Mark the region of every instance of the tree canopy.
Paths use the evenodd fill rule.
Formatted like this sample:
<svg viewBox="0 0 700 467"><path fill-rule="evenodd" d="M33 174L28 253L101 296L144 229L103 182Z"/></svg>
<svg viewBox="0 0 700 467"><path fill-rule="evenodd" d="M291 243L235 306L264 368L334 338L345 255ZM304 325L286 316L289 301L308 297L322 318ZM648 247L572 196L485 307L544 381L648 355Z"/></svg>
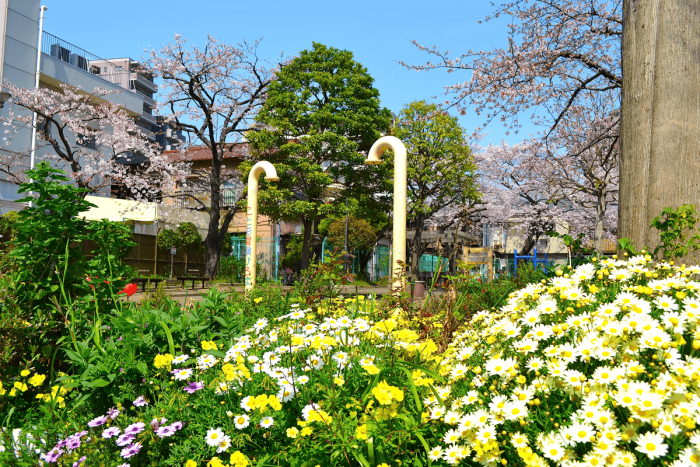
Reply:
<svg viewBox="0 0 700 467"><path fill-rule="evenodd" d="M439 224L443 227L450 227L456 222L462 209L474 204L480 197L475 181L476 166L463 129L459 124L456 117L451 116L435 104L429 104L424 101L416 101L405 106L399 116L394 132L397 137L402 140L408 150L408 186L407 221L414 223L415 232L413 241L409 241L412 253L411 265L416 269L418 260L427 247L420 239L426 226ZM451 216L438 216L447 210L453 212Z"/></svg>
<svg viewBox="0 0 700 467"><path fill-rule="evenodd" d="M245 176L256 160L267 160L275 165L280 181L273 184L263 184L260 193L260 211L275 218L302 219L304 233L301 265L303 270L309 263L313 222L321 216L339 211L340 200L362 190L371 190L387 169L372 170L364 164L364 151L390 127L390 112L380 105L379 94L367 69L355 61L351 52L313 43L313 48L301 52L299 56L281 69L268 89L268 98L256 119L262 130L249 133L248 137L255 159L242 163L241 168Z"/></svg>

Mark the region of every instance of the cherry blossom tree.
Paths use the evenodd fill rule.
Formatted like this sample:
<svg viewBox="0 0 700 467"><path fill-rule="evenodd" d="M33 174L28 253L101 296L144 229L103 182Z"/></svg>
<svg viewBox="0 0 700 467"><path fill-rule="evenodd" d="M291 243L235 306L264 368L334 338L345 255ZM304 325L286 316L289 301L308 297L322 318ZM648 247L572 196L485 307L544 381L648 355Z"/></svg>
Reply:
<svg viewBox="0 0 700 467"><path fill-rule="evenodd" d="M192 144L205 146L211 153L211 169L205 174L200 174L199 183L207 186L208 192L205 203L191 194L209 216L208 233L205 239L206 258L204 276L215 277L225 236L237 209L235 204L224 203L222 192L225 183L231 183L231 174L225 167L224 160L226 153L244 150L246 132L255 130L253 120L266 98L267 88L277 68L260 59L257 54L258 42L229 45L208 36L206 44L201 48L190 44L177 33L173 42L163 46L158 50L152 49L144 66L149 72L162 79L163 97L157 107L172 128L188 133ZM181 160L187 160L187 147L183 147Z"/></svg>
<svg viewBox="0 0 700 467"><path fill-rule="evenodd" d="M502 16L513 18L508 27L508 46L503 48L498 47L490 51L469 52L456 57L435 47L430 48L413 41L416 46L436 59L423 65L403 65L418 71L445 69L449 72L465 72L470 74L469 79L447 87L447 93L453 97L451 101L464 115L471 106L479 114L484 114L486 124L496 119L516 131L520 127L519 114L531 110L535 111L534 122L545 126L544 136L549 135L576 105L580 105L585 93L614 92L619 100L622 83L621 66L622 0L516 0L499 5L485 21L490 21Z"/></svg>
<svg viewBox="0 0 700 467"><path fill-rule="evenodd" d="M527 251L551 225L553 219L568 219L569 229L591 234L598 249L606 232L614 231L615 221L611 223L609 205L616 200L619 144L619 123L609 116L619 112L622 81L621 68L622 0L516 0L498 5L486 21L508 16L508 46L480 52L471 51L456 57L447 52L413 43L437 60L421 65L404 65L418 71L445 69L450 73L459 71L467 73L467 80L447 87L450 103L464 115L470 109L483 116L485 126L496 120L515 132L522 126L519 119L526 111L542 130L536 137L514 146L490 146L476 159L484 184L485 217L500 224L514 216L522 222Z"/></svg>
<svg viewBox="0 0 700 467"><path fill-rule="evenodd" d="M477 213L477 219L491 226L500 226L506 228L514 226L524 238L523 252L529 252L547 232L555 229L557 220L562 219L568 208L565 193L552 187L550 166L541 150L542 144L534 139L513 145L503 143L499 145L490 145L476 152L475 161L478 168L480 190L483 195L483 210Z"/></svg>
<svg viewBox="0 0 700 467"><path fill-rule="evenodd" d="M619 184L620 128L619 113L614 109L617 104L616 96L601 94L588 95L586 105L577 105L570 108L566 119L561 121L544 146L551 179L551 185L562 190L574 209L569 212L570 223L577 224L580 231L593 240L595 251L602 252L604 239L617 231L617 210Z"/></svg>
<svg viewBox="0 0 700 467"><path fill-rule="evenodd" d="M36 112L37 144L37 161L46 159L66 171L76 185L93 193L104 193L113 188L130 193L134 198L153 200L163 192L169 190L187 174L187 167L175 163L161 154L159 146L150 142L140 131L131 116L116 104L106 100L115 92L96 89L90 94L64 84L60 91L47 88L31 89L20 88L6 82L5 87L12 96L8 113L0 118L6 130L3 141L7 147L0 150L0 170L7 180L19 184L27 180L24 173L29 167L30 148L9 149L19 130L31 131L33 123L32 112ZM129 161L136 156L140 162L136 166Z"/></svg>

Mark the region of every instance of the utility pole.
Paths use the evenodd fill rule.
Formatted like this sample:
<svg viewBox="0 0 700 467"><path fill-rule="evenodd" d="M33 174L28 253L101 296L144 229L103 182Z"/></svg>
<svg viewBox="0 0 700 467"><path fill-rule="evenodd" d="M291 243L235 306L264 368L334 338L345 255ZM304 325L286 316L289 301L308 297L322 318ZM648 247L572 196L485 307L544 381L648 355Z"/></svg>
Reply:
<svg viewBox="0 0 700 467"><path fill-rule="evenodd" d="M345 202L346 208L345 224L344 237L344 250L345 254L344 269L344 273L347 274L348 272L348 222L347 197Z"/></svg>

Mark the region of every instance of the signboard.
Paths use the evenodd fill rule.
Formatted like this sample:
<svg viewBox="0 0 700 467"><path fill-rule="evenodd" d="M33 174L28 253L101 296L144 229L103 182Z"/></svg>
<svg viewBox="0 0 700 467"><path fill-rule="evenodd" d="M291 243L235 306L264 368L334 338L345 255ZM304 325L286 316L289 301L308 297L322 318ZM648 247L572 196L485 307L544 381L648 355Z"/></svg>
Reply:
<svg viewBox="0 0 700 467"><path fill-rule="evenodd" d="M465 247L464 250L465 262L467 266L472 265L487 265L487 280L493 280L493 252L492 248L475 248Z"/></svg>
<svg viewBox="0 0 700 467"><path fill-rule="evenodd" d="M490 254L487 248L467 248L467 255L466 262L469 264L488 264Z"/></svg>
<svg viewBox="0 0 700 467"><path fill-rule="evenodd" d="M170 251L171 255L175 255L177 253L177 249L175 247L171 247L171 250Z"/></svg>

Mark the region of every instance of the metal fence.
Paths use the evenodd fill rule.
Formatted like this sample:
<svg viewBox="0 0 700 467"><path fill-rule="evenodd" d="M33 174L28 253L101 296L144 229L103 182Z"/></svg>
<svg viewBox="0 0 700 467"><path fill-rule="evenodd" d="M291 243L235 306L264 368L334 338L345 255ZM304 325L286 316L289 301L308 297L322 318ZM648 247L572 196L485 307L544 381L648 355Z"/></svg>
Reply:
<svg viewBox="0 0 700 467"><path fill-rule="evenodd" d="M513 258L494 258L494 265L493 263L495 277L504 277L513 276L515 272L515 262ZM538 260L538 269L544 270L546 265L546 270L553 270L557 264L556 260L552 259L544 263L544 260Z"/></svg>
<svg viewBox="0 0 700 467"><path fill-rule="evenodd" d="M42 43L42 53L49 55L74 67L93 74L102 79L117 85L125 89L130 89L130 70L117 71L113 71L111 66L108 72L103 71L104 64L109 64L117 69L117 65L112 64L111 62L57 37L43 30Z"/></svg>
<svg viewBox="0 0 700 467"><path fill-rule="evenodd" d="M441 270L441 272L449 272L449 263L448 259L443 257L432 255L425 254L420 257L419 263L419 272L435 272L439 267Z"/></svg>
<svg viewBox="0 0 700 467"><path fill-rule="evenodd" d="M279 275L278 266L279 265L277 244L275 240L269 241L262 240L257 242L257 262L260 267L265 270L267 279L276 281ZM245 260L246 256L246 237L237 236L232 238L232 256L239 260ZM260 275L260 271L258 271L258 278Z"/></svg>

